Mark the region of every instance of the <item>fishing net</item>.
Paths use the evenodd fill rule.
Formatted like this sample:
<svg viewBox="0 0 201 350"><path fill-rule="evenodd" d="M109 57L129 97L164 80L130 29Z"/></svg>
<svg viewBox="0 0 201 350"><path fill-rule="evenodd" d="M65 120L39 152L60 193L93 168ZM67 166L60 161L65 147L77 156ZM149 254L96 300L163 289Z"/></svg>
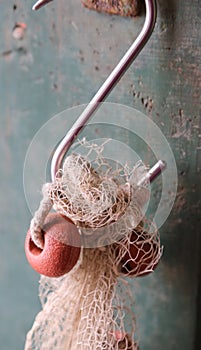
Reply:
<svg viewBox="0 0 201 350"><path fill-rule="evenodd" d="M82 157L78 154L73 154L67 158L61 171L55 182L50 189L51 198L54 204L54 208L71 219L78 226L82 226L92 228L96 228L104 226L118 219L125 210L129 203L129 194L126 188L117 183L116 179L112 177L109 171L103 174L103 172L101 168L94 170L84 157Z"/></svg>
<svg viewBox="0 0 201 350"><path fill-rule="evenodd" d="M86 151L86 155L74 154L69 155L65 160L62 169L59 170L53 183L48 183L43 186L43 199L31 222L31 227L32 237L35 243L42 248L41 228L46 217L52 206L59 213L69 218L81 231L82 238L85 239L84 246L101 245L110 244L122 237L131 229L137 226L144 216L145 206L149 199L149 181L147 177L147 169L140 160L131 170L127 165L122 166L121 164L111 162L103 157L103 152L105 144L99 145L83 140L79 142ZM91 239L87 239L88 235L92 235Z"/></svg>
<svg viewBox="0 0 201 350"><path fill-rule="evenodd" d="M133 298L126 277L134 277L151 272L158 263L162 253L159 234L156 228L145 219L143 209L149 197L149 188L146 175L147 170L140 162L131 170L126 166L120 166L112 167L102 155L102 148L96 145L85 144L89 150L88 157L77 154L73 154L67 157L62 168L58 173L54 182L46 185L43 193L44 197L39 208L32 221L32 236L38 238L40 234L40 227L51 203L57 211L71 219L79 229L82 240L82 246L80 258L75 267L67 274L58 278L52 278L41 276L39 292L42 306L42 310L37 316L32 328L27 335L25 350L91 350L138 349L135 338L135 319L133 311ZM95 151L94 161L89 161L91 150Z"/></svg>

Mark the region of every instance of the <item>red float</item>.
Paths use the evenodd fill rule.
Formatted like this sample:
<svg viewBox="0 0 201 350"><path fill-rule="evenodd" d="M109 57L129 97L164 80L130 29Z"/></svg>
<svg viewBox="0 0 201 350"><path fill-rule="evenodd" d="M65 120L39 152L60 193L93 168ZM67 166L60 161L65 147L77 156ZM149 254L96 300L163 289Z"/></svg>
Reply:
<svg viewBox="0 0 201 350"><path fill-rule="evenodd" d="M50 277L58 277L63 275L69 272L76 264L79 258L80 254L80 236L78 231L75 225L65 217L57 213L53 213L48 215L45 221L43 229L44 239L44 248L42 249L38 248L32 240L30 234L30 229L27 233L25 244L25 251L27 259L30 264L34 270L43 275Z"/></svg>
<svg viewBox="0 0 201 350"><path fill-rule="evenodd" d="M142 276L146 275L150 273L155 269L158 264L160 257L160 251L159 253L160 247L154 241L146 239L137 232L133 231L131 236L131 240L126 253L123 257L121 263L122 269L121 267L121 272L130 276L139 277L137 276Z"/></svg>

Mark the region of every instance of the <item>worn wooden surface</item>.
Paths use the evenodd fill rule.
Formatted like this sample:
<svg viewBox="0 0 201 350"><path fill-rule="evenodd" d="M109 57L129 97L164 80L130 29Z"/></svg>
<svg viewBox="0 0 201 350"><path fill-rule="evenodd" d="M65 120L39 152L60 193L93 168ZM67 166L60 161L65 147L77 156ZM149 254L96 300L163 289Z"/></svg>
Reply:
<svg viewBox="0 0 201 350"><path fill-rule="evenodd" d="M27 264L23 247L25 234L31 217L25 198L23 188L23 165L28 146L38 129L53 116L66 108L88 102L137 35L143 23L144 18L143 14L135 19L128 19L101 14L85 9L78 0L57 0L35 14L31 11L32 1L17 0L13 2L0 1L0 121L1 174L0 189L1 194L0 219L0 341L2 349L11 350L22 349L26 333L40 307L37 295L38 291L38 277ZM162 261L155 273L136 281L131 281L136 302L135 307L137 319L138 336L141 350L191 350L200 349L201 322L200 318L201 268L200 210L201 140L200 92L201 84L201 8L199 0L176 0L166 1L158 0L158 16L155 31L146 47L109 97L108 101L118 102L138 109L146 114L157 123L168 140L174 152L178 168L179 182L177 199L171 215L161 229L162 242L165 247ZM27 27L19 40L13 32L16 23L25 23ZM41 156L36 153L35 162L37 167L37 159Z"/></svg>

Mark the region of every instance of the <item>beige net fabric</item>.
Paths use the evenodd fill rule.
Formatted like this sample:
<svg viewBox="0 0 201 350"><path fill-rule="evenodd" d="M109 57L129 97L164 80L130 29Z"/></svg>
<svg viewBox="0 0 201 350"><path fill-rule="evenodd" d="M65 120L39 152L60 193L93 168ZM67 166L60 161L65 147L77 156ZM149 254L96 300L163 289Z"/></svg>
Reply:
<svg viewBox="0 0 201 350"><path fill-rule="evenodd" d="M90 144L86 141L81 144L88 154L84 157L79 154L71 154L66 158L62 168L58 173L54 182L43 185L43 199L31 222L31 236L36 245L42 248L41 226L49 210L53 206L55 210L71 219L75 225L82 229L82 233L86 235L94 235L95 241L98 235L103 237L107 236L108 244L113 242L124 236L127 231L137 226L144 216L143 208L149 199L149 182L147 178L147 168L139 161L132 170L127 166L122 166L116 163L115 166L103 157L104 145ZM105 245L103 240L99 243ZM94 158L90 163L90 157ZM91 241L89 246L91 247Z"/></svg>
<svg viewBox="0 0 201 350"><path fill-rule="evenodd" d="M146 176L147 170L140 162L132 171L127 168L117 167L113 169L105 160L97 149L93 167L87 158L76 154L68 156L54 183L45 185L45 204L48 198L58 212L68 217L76 224L79 229L82 240L82 252L80 260L71 272L59 278L50 278L41 276L39 292L42 306L42 310L37 316L32 328L27 335L25 350L99 350L138 349L134 336L135 332L135 318L133 312L133 301L131 292L125 276L134 277L153 271L161 256L160 239L159 234L155 227L148 224L144 218L143 208L149 198L148 182ZM45 211L41 209L36 212L42 223L40 213Z"/></svg>
<svg viewBox="0 0 201 350"><path fill-rule="evenodd" d="M111 247L107 247L104 251L97 249L84 249L82 261L75 270L61 278L57 279L52 279L45 277L41 277L40 286L40 296L43 308L36 318L32 330L27 334L26 350L65 350L76 350L81 349L85 350L110 349L128 349L129 340L124 327L124 315L125 311L120 297L117 292L117 278L116 271L111 268L115 252ZM131 320L130 338L133 339L134 327L134 320ZM130 349L137 349L136 344L132 341ZM121 336L116 336L118 331Z"/></svg>
<svg viewBox="0 0 201 350"><path fill-rule="evenodd" d="M111 169L105 165L104 168L98 165L95 170L91 166L86 159L78 154L72 154L71 156L67 157L62 170L59 173L54 184L52 185L50 195L56 210L69 217L76 225L92 228L96 228L104 226L117 220L124 212L130 201L129 184L121 185L114 176L116 173L111 174Z"/></svg>
<svg viewBox="0 0 201 350"><path fill-rule="evenodd" d="M141 162L137 163L134 169L130 170L121 166L117 166L115 171L103 157L100 150L96 148L96 157L93 166L89 163L88 159L78 154L73 154L67 157L62 168L58 173L55 182L49 185L48 193L49 197L52 201L55 210L71 219L78 227L93 229L100 228L110 224L118 222L124 215L124 221L129 219L131 227L135 227L140 221L142 217L142 208L149 198L149 184L146 178L147 170ZM88 230L89 233L93 234L94 230ZM140 185L137 183L144 178Z"/></svg>
<svg viewBox="0 0 201 350"><path fill-rule="evenodd" d="M128 284L123 276L137 276L152 271L155 266L158 262L161 256L161 250L158 232L146 233L140 224L135 230L131 231L120 241L114 244L101 248L83 248L82 252L82 256L78 264L71 272L60 278L53 279L43 276L41 277L39 293L43 309L37 316L33 326L27 336L25 350L77 350L130 349L137 350L138 348L134 339L135 327L135 319L133 311L133 304L132 293ZM138 247L135 254L132 252L133 247Z"/></svg>

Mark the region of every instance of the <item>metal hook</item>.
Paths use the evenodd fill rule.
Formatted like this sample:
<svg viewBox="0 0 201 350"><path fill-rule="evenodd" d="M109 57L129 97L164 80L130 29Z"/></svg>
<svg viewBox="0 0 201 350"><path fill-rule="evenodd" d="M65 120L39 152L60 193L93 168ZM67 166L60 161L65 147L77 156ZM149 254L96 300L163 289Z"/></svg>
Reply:
<svg viewBox="0 0 201 350"><path fill-rule="evenodd" d="M73 142L78 135L87 123L99 106L101 102L103 102L107 96L115 86L117 83L146 44L151 35L155 25L157 8L156 7L156 0L145 0L146 15L144 24L142 29L140 33L137 38L117 65L98 91L78 118L77 120L60 143L55 152L52 158L51 165L51 177L53 182L56 175L61 166L64 156L71 146ZM160 159L153 167L149 170L148 175L150 182L154 180L166 167L166 163ZM39 0L33 7L34 10L36 10L53 0Z"/></svg>
<svg viewBox="0 0 201 350"><path fill-rule="evenodd" d="M39 9L48 3L54 1L52 0L38 0L34 5L32 8L34 10L38 10Z"/></svg>

